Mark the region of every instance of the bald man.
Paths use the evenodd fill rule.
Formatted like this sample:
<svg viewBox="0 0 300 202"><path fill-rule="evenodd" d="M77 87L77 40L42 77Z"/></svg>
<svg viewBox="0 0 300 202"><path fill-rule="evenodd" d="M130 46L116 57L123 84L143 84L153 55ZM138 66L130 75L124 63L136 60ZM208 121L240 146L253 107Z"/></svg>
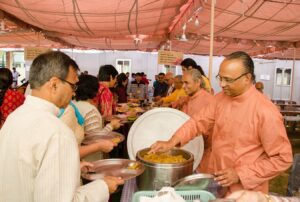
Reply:
<svg viewBox="0 0 300 202"><path fill-rule="evenodd" d="M228 194L238 190L247 190L260 191L264 193L268 193L268 181L289 168L292 162L292 152L291 147L283 122L282 116L273 103L254 88L253 81L255 77L254 72L254 64L251 58L248 54L239 51L226 56L221 64L217 78L223 91L215 96L216 100L199 112L177 130L170 140L166 141L159 141L151 146L151 152L159 152L166 151L178 145L183 145L200 134L205 134L209 130L213 129L212 138L212 152L210 161L215 177L219 184L228 188Z"/></svg>

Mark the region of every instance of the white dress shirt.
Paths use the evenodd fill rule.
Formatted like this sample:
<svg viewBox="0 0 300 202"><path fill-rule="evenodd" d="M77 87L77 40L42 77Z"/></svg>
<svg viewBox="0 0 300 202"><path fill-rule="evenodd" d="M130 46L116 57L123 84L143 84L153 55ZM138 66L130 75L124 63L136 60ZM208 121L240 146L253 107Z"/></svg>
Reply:
<svg viewBox="0 0 300 202"><path fill-rule="evenodd" d="M0 202L20 202L24 201L51 202L92 201L102 202L107 201L109 197L108 188L105 182L101 180L97 180L84 186L80 186L80 164L78 147L73 133L63 122L56 117L59 110L54 104L42 99L28 95L23 105L13 112L7 119L0 132Z"/></svg>

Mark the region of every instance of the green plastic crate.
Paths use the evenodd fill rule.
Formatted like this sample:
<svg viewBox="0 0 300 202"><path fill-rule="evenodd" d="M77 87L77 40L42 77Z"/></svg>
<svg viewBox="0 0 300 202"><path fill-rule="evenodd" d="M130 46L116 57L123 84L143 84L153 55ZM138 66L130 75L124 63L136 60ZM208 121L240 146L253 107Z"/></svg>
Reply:
<svg viewBox="0 0 300 202"><path fill-rule="evenodd" d="M197 199L200 199L201 201L202 202L208 202L211 200L212 200L216 199L214 195L211 193L207 191L203 190L194 190L190 191L176 191L176 193L180 195L186 202L192 202ZM140 202L140 198L141 196L152 197L152 198L156 195L157 191L138 191L133 195L132 202Z"/></svg>

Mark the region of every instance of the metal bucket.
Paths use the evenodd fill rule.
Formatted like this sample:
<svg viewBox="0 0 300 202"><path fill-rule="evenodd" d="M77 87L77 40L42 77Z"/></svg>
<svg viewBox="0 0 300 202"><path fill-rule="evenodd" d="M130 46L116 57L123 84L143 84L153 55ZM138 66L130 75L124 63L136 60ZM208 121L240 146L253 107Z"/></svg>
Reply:
<svg viewBox="0 0 300 202"><path fill-rule="evenodd" d="M165 186L170 186L180 179L193 173L193 165L194 159L193 154L187 151L180 149L175 148L169 151L169 154L174 155L181 155L187 160L181 163L156 163L150 162L144 159L144 155L148 153L149 149L150 148L146 148L137 152L137 160L144 164L145 170L141 175L137 177L137 186L139 190L158 190Z"/></svg>

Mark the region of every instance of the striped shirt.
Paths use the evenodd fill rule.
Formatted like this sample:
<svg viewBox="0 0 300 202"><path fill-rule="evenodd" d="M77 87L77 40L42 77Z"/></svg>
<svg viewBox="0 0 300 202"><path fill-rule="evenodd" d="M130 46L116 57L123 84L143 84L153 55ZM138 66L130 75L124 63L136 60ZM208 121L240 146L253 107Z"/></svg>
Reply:
<svg viewBox="0 0 300 202"><path fill-rule="evenodd" d="M49 202L96 201L103 202L108 200L109 195L107 186L105 182L101 180L97 180L84 186L80 186L80 164L78 147L73 133L62 121L57 118L59 110L54 104L42 99L28 95L26 98L25 103L12 113L7 119L0 132L0 202L31 202L36 201Z"/></svg>

